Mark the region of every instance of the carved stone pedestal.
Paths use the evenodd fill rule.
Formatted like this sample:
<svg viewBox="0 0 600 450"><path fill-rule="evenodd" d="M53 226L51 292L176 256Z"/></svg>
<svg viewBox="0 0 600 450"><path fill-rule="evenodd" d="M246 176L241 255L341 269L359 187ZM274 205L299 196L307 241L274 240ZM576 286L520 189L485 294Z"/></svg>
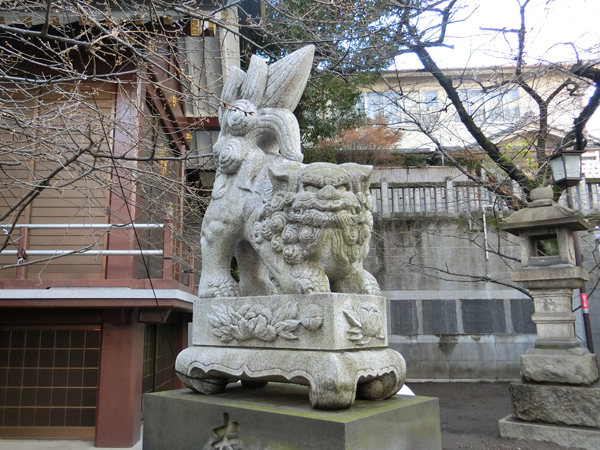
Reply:
<svg viewBox="0 0 600 450"><path fill-rule="evenodd" d="M581 286L588 278L587 272L579 266L560 266L530 269L511 272L511 278L523 286L529 288L534 301L535 311L532 318L536 325L538 338L533 349L529 349L521 358L521 374L524 381L547 383L560 383L576 385L589 385L599 379L596 356L580 346L575 334L575 316L572 311L572 301L573 289Z"/></svg>
<svg viewBox="0 0 600 450"><path fill-rule="evenodd" d="M592 450L596 450L600 448L600 429L550 424L538 422L527 422L516 419L512 414L499 421L499 430L500 436L510 439L517 439L527 441L547 442L557 444L567 448Z"/></svg>
<svg viewBox="0 0 600 450"><path fill-rule="evenodd" d="M566 447L593 450L600 448L600 387L597 382L589 386L573 386L569 385L516 382L510 385L512 407L514 414L499 421L499 432L502 437L545 442L553 442Z"/></svg>
<svg viewBox="0 0 600 450"><path fill-rule="evenodd" d="M574 325L577 317L572 313L572 303L573 289L581 287L588 278L587 272L580 267L557 266L514 271L511 272L511 279L530 290L530 294L534 301L535 312L532 317L536 327L538 338L535 345L537 348L568 349L579 347L579 343L575 335Z"/></svg>
<svg viewBox="0 0 600 450"><path fill-rule="evenodd" d="M600 387L597 382L591 386L575 386L518 382L513 382L510 387L513 410L515 418L522 420L536 422L543 422L551 424L588 427L600 430Z"/></svg>
<svg viewBox="0 0 600 450"><path fill-rule="evenodd" d="M405 378L405 365L401 355L390 349L384 349L340 352L267 349L246 349L210 347L193 347L183 351L178 358L176 369L184 384L195 391L205 394L211 394L223 392L229 382L241 379L243 384L250 387L264 385L269 381L281 381L309 386L309 396L312 407L320 409L343 409L351 406L355 398L367 400L382 400L394 394L401 388Z"/></svg>
<svg viewBox="0 0 600 450"><path fill-rule="evenodd" d="M221 394L209 396L196 394L188 390L171 391L144 395L144 427L143 450L233 449L238 450L344 450L348 449L373 450L441 450L441 434L438 399L433 398L395 395L388 400L377 402L357 400L351 409L332 411L312 410L308 401L305 387L278 383L272 383L262 388L248 389L238 384L233 385Z"/></svg>
<svg viewBox="0 0 600 450"><path fill-rule="evenodd" d="M596 355L583 348L561 349L543 349L533 348L528 350L525 354L521 356L521 374L524 381L547 383L556 383L578 385L590 385L598 379L598 370L597 366Z"/></svg>
<svg viewBox="0 0 600 450"><path fill-rule="evenodd" d="M400 354L388 348L385 315L385 298L378 296L328 293L324 294L202 299L196 303L194 313L194 346L180 353L176 362L176 370L183 383L190 388L204 394L222 393L230 382L240 380L247 386L261 386L272 380L309 386L310 405L319 409L342 409L350 407L355 399L382 400L394 394L403 386L406 374L405 362Z"/></svg>

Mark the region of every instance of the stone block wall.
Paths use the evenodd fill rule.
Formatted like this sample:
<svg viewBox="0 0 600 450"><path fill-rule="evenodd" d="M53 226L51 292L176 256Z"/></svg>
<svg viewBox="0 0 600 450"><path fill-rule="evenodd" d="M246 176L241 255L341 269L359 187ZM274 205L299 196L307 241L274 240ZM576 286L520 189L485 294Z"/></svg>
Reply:
<svg viewBox="0 0 600 450"><path fill-rule="evenodd" d="M388 299L388 327L390 347L400 352L407 360L408 379L479 380L510 380L519 378L520 355L535 343L535 326L531 318L533 311L533 301L519 293L506 290L496 292L493 298L476 298L478 291L461 290L452 292L453 299L440 293L428 291L415 292L407 296L405 291L384 291L383 295Z"/></svg>
<svg viewBox="0 0 600 450"><path fill-rule="evenodd" d="M408 380L512 380L520 378L520 357L536 341L535 326L531 318L534 309L533 302L525 293L507 286L489 281L493 279L503 283L511 283L509 273L512 266L517 267L520 251L516 238L498 231L493 220L488 219L485 239L481 212L468 215L427 216L403 214L386 218L376 217L370 253L365 262L365 267L376 276L388 303L388 328L390 347L402 353L407 360ZM507 258L500 258L491 250L499 251Z"/></svg>

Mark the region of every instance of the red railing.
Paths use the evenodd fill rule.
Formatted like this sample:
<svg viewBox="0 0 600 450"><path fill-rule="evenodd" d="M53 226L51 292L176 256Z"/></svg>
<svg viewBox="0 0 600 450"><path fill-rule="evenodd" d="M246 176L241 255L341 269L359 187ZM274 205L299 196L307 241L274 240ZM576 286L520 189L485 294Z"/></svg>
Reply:
<svg viewBox="0 0 600 450"><path fill-rule="evenodd" d="M174 237L169 223L166 224L18 224L13 227L19 230L19 238L12 242L18 247L14 249L6 249L0 252L0 256L17 256L17 265L15 279L20 280L27 280L27 269L29 265L22 264L35 257L46 260L60 257L85 255L86 256L162 256L162 279L173 279L187 286L193 286L194 274L194 253L189 251L187 257L183 257L185 249L183 243ZM106 230L107 232L133 229L138 230L163 229L163 249L98 249L86 248L62 250L58 249L33 249L29 247L30 230L37 229L92 230ZM183 275L188 274L187 280Z"/></svg>

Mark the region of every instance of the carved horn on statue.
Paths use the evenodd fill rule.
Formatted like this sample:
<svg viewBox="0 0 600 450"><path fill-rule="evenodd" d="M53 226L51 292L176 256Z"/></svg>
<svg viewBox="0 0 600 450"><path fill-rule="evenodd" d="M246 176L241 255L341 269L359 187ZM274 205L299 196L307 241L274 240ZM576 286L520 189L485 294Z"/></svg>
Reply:
<svg viewBox="0 0 600 450"><path fill-rule="evenodd" d="M306 86L311 71L314 54L314 45L309 45L294 52L268 67L268 76L261 107L283 108L292 111L296 108Z"/></svg>
<svg viewBox="0 0 600 450"><path fill-rule="evenodd" d="M268 69L267 63L259 57L253 54L244 81L241 87L241 98L249 101L255 105L260 105L263 100L263 97L267 83Z"/></svg>
<svg viewBox="0 0 600 450"><path fill-rule="evenodd" d="M303 156L301 149L301 143L299 125L293 113L287 109L271 108L260 108L257 126L258 138L258 145L267 153L275 153L279 152L284 158L294 161L302 162Z"/></svg>

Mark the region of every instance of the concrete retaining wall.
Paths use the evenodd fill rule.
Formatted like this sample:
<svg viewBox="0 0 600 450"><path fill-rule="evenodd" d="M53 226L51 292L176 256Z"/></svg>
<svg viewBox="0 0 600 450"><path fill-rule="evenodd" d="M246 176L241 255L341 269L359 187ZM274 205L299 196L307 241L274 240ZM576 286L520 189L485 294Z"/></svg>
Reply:
<svg viewBox="0 0 600 450"><path fill-rule="evenodd" d="M532 321L533 301L521 291L485 280L492 279L511 284L509 273L512 266L518 267L519 248L515 236L496 231L496 219L488 215L487 230L483 228L482 213L478 212L470 215L429 216L412 214L392 215L388 219L376 215L370 253L365 262L365 267L377 277L384 295L388 300L388 327L390 346L403 354L407 362L408 379L469 380L507 380L519 378L520 356L535 343L535 327ZM507 257L501 258L495 254L498 250ZM584 337L580 324L577 335ZM583 244L583 248L589 250L589 245Z"/></svg>

